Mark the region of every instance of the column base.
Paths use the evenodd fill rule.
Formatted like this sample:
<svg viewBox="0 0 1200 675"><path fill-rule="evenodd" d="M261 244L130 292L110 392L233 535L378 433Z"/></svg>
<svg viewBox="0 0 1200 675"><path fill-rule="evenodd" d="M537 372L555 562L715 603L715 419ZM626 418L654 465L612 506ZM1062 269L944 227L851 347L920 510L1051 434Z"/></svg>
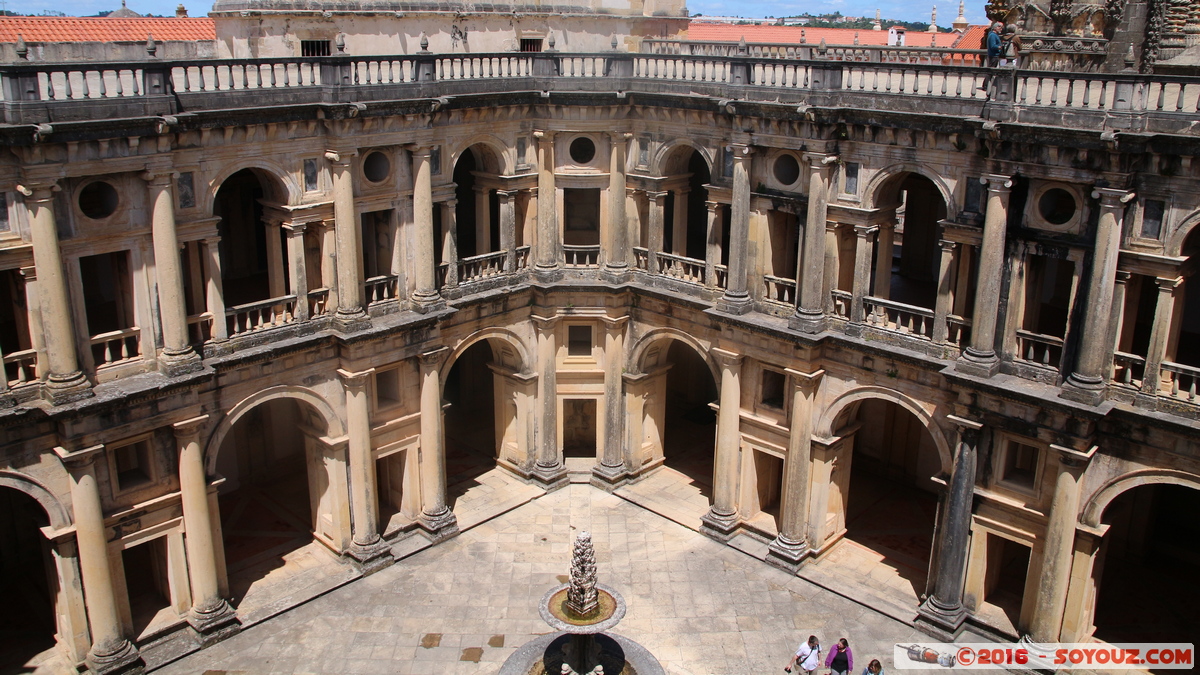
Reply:
<svg viewBox="0 0 1200 675"><path fill-rule="evenodd" d="M811 553L806 541L793 541L779 534L769 545L765 562L791 573L796 573Z"/></svg>
<svg viewBox="0 0 1200 675"><path fill-rule="evenodd" d="M700 529L701 533L720 542L728 542L733 535L739 524L736 513L721 514L712 509L701 518L702 522Z"/></svg>
<svg viewBox="0 0 1200 675"><path fill-rule="evenodd" d="M439 293L435 291L429 294L425 294L418 291L413 293L412 297L413 309L419 313L428 313L442 309L446 307L446 303L443 297Z"/></svg>
<svg viewBox="0 0 1200 675"><path fill-rule="evenodd" d="M541 283L555 283L562 279L563 272L561 267L557 265L549 266L544 266L540 264L535 264L533 271L533 275L536 280Z"/></svg>
<svg viewBox="0 0 1200 675"><path fill-rule="evenodd" d="M1063 384L1059 396L1064 399L1093 406L1097 405L1104 400L1106 388L1104 381L1099 378L1091 378L1072 373Z"/></svg>
<svg viewBox="0 0 1200 675"><path fill-rule="evenodd" d="M600 276L601 280L611 284L622 284L628 282L630 278L631 268L627 263L616 264L614 263L607 263L602 270Z"/></svg>
<svg viewBox="0 0 1200 675"><path fill-rule="evenodd" d="M865 324L861 322L848 321L845 325L844 329L846 334L853 337L858 337L863 336Z"/></svg>
<svg viewBox="0 0 1200 675"><path fill-rule="evenodd" d="M961 632L967 616L967 611L961 603L954 607L943 607L931 597L919 606L915 626L925 633L945 641L954 641Z"/></svg>
<svg viewBox="0 0 1200 675"><path fill-rule="evenodd" d="M169 377L176 377L200 371L203 367L200 355L189 346L179 351L164 349L158 360L160 372Z"/></svg>
<svg viewBox="0 0 1200 675"><path fill-rule="evenodd" d="M748 294L731 294L727 292L717 301L717 309L728 314L740 315L745 314L751 311L753 307L752 300Z"/></svg>
<svg viewBox="0 0 1200 675"><path fill-rule="evenodd" d="M353 310L347 311L340 309L336 312L333 323L341 332L354 332L369 327L371 323L369 315L362 308L356 308Z"/></svg>
<svg viewBox="0 0 1200 675"><path fill-rule="evenodd" d="M61 405L94 396L90 383L80 370L76 372L64 375L50 374L44 386L44 398L54 405Z"/></svg>
<svg viewBox="0 0 1200 675"><path fill-rule="evenodd" d="M628 482L629 478L628 474L625 469L624 465L608 466L609 465L600 464L593 467L590 484L595 487L610 492L614 491Z"/></svg>
<svg viewBox="0 0 1200 675"><path fill-rule="evenodd" d="M789 328L808 334L815 334L823 332L826 328L826 318L823 312L810 310L798 309L794 315L789 319Z"/></svg>
<svg viewBox="0 0 1200 675"><path fill-rule="evenodd" d="M242 627L234 609L222 598L218 603L208 609L202 609L194 607L188 613L187 620L193 631L193 637L202 649L240 632Z"/></svg>
<svg viewBox="0 0 1200 675"><path fill-rule="evenodd" d="M548 492L562 488L569 484L569 477L567 469L562 463L549 466L538 464L534 467L534 471L530 474L530 478Z"/></svg>
<svg viewBox="0 0 1200 675"><path fill-rule="evenodd" d="M391 554L391 547L377 536L374 542L366 544L361 544L357 542L352 542L346 554L362 572L363 576L367 576L392 565L395 561ZM448 514L454 515L447 509Z"/></svg>
<svg viewBox="0 0 1200 675"><path fill-rule="evenodd" d="M968 347L956 363L955 370L965 374L983 378L989 378L997 374L999 370L999 359L995 352L978 352Z"/></svg>
<svg viewBox="0 0 1200 675"><path fill-rule="evenodd" d="M432 514L422 513L418 519L418 526L425 532L432 542L437 543L452 537L460 533L456 517L450 509L444 507L440 513Z"/></svg>
<svg viewBox="0 0 1200 675"><path fill-rule="evenodd" d="M145 664L137 648L128 640L123 639L114 644L103 648L92 647L85 658L85 662L89 670L97 675L139 675L145 672Z"/></svg>

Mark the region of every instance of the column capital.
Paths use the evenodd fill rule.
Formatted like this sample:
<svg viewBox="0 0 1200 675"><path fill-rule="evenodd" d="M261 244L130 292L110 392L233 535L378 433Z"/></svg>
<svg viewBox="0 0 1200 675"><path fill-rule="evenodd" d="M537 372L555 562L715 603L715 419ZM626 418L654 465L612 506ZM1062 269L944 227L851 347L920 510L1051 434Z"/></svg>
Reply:
<svg viewBox="0 0 1200 675"><path fill-rule="evenodd" d="M664 191L646 190L645 193L649 199L660 203L665 200L669 193L668 191Z"/></svg>
<svg viewBox="0 0 1200 675"><path fill-rule="evenodd" d="M711 348L710 353L720 366L731 369L739 366L744 358L743 355L717 348Z"/></svg>
<svg viewBox="0 0 1200 675"><path fill-rule="evenodd" d="M447 199L440 202L444 205L449 208L456 208L458 201L455 197L450 199Z"/></svg>
<svg viewBox="0 0 1200 675"><path fill-rule="evenodd" d="M35 282L37 279L36 266L27 266L19 268L19 273L26 283Z"/></svg>
<svg viewBox="0 0 1200 675"><path fill-rule="evenodd" d="M61 187L56 180L51 180L47 181L29 181L15 186L16 190L25 197L27 201L41 202L51 200L55 192L61 191Z"/></svg>
<svg viewBox="0 0 1200 675"><path fill-rule="evenodd" d="M819 369L810 373L807 373L789 368L785 368L785 373L793 378L793 382L795 387L807 396L814 392L825 374L825 370Z"/></svg>
<svg viewBox="0 0 1200 675"><path fill-rule="evenodd" d="M408 150L412 155L424 157L428 158L432 152L432 145L423 145L414 143L403 145L404 149Z"/></svg>
<svg viewBox="0 0 1200 675"><path fill-rule="evenodd" d="M297 222L293 221L282 225L284 229L288 231L292 235L300 235L305 232L309 223L303 221Z"/></svg>
<svg viewBox="0 0 1200 675"><path fill-rule="evenodd" d="M835 153L805 152L803 156L805 160L809 162L812 168L824 171L829 169L834 164L840 162L840 155Z"/></svg>
<svg viewBox="0 0 1200 675"><path fill-rule="evenodd" d="M209 419L209 415L205 414L172 424L172 426L175 436L178 440L193 439L198 436L200 428Z"/></svg>
<svg viewBox="0 0 1200 675"><path fill-rule="evenodd" d="M985 185L990 192L1006 193L1010 192L1013 185L1013 180L1011 176L996 174L985 174L979 178L980 184Z"/></svg>
<svg viewBox="0 0 1200 675"><path fill-rule="evenodd" d="M541 141L552 141L558 132L550 130L534 130L532 133L533 137Z"/></svg>
<svg viewBox="0 0 1200 675"><path fill-rule="evenodd" d="M948 252L952 252L959 243L952 240L944 239L939 239L939 246L942 251Z"/></svg>
<svg viewBox="0 0 1200 675"><path fill-rule="evenodd" d="M358 154L356 149L337 150L327 149L324 153L324 157L333 164L340 167L349 167L353 157Z"/></svg>
<svg viewBox="0 0 1200 675"><path fill-rule="evenodd" d="M55 446L54 452L65 467L72 472L85 469L93 464L95 460L104 450L105 446L102 444L95 445L76 450L69 450L61 446Z"/></svg>
<svg viewBox="0 0 1200 675"><path fill-rule="evenodd" d="M627 323L630 317L627 315L623 315L615 317L604 316L600 317L600 321L604 323L607 329L611 331L617 331L622 330Z"/></svg>
<svg viewBox="0 0 1200 675"><path fill-rule="evenodd" d="M1124 284L1128 282L1132 275L1132 273L1128 271L1124 270L1117 270L1115 277L1117 284Z"/></svg>
<svg viewBox="0 0 1200 675"><path fill-rule="evenodd" d="M1180 276L1173 278L1156 277L1154 281L1158 287L1160 293L1164 292L1173 293L1175 289L1182 285L1185 277Z"/></svg>
<svg viewBox="0 0 1200 675"><path fill-rule="evenodd" d="M1086 450L1081 450L1067 446L1052 443L1048 447L1057 454L1059 462L1066 468L1073 471L1077 474L1082 472L1087 466L1098 451L1099 445L1092 445Z"/></svg>
<svg viewBox="0 0 1200 675"><path fill-rule="evenodd" d="M149 187L154 188L166 188L170 187L172 181L179 175L179 172L165 168L155 168L147 167L140 177L147 182Z"/></svg>
<svg viewBox="0 0 1200 675"><path fill-rule="evenodd" d="M880 225L877 224L873 225L854 225L854 231L857 237L865 239L877 234L880 229Z"/></svg>
<svg viewBox="0 0 1200 675"><path fill-rule="evenodd" d="M345 388L349 390L358 390L366 387L369 376L375 372L375 368L369 368L362 371L353 372L338 368L337 372Z"/></svg>
<svg viewBox="0 0 1200 675"><path fill-rule="evenodd" d="M1136 197L1136 193L1125 189L1095 187L1091 194L1092 198L1099 200L1102 208L1107 209L1115 209L1120 208Z"/></svg>
<svg viewBox="0 0 1200 675"><path fill-rule="evenodd" d="M418 355L419 362L422 374L426 374L430 371L438 369L450 351L448 347L441 347L430 351L422 353Z"/></svg>
<svg viewBox="0 0 1200 675"><path fill-rule="evenodd" d="M951 414L946 416L946 419L953 423L962 430L978 431L982 429L984 423Z"/></svg>
<svg viewBox="0 0 1200 675"><path fill-rule="evenodd" d="M717 210L723 203L716 201L705 201L706 208L709 212L713 212Z"/></svg>
<svg viewBox="0 0 1200 675"><path fill-rule="evenodd" d="M561 317L557 315L549 316L530 315L530 319L538 330L540 332L548 332L554 330Z"/></svg>
<svg viewBox="0 0 1200 675"><path fill-rule="evenodd" d="M204 236L199 240L206 246L210 247L217 246L220 242L222 238L218 235L210 235L208 236Z"/></svg>
<svg viewBox="0 0 1200 675"><path fill-rule="evenodd" d="M498 189L495 191L497 196L500 200L509 200L515 197L520 191L520 189Z"/></svg>

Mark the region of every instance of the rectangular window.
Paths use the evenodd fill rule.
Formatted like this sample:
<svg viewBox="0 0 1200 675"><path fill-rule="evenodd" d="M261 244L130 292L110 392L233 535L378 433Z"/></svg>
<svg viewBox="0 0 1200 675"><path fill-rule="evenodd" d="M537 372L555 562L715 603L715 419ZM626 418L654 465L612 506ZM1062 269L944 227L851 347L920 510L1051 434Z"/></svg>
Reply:
<svg viewBox="0 0 1200 675"><path fill-rule="evenodd" d="M527 139L524 137L518 137L517 142L517 161L518 165L524 166L528 164L527 157Z"/></svg>
<svg viewBox="0 0 1200 675"><path fill-rule="evenodd" d="M304 188L306 192L311 192L319 189L318 180L318 164L317 159L313 158L303 160L303 172Z"/></svg>
<svg viewBox="0 0 1200 675"><path fill-rule="evenodd" d="M543 40L540 38L522 38L520 41L520 52L542 52L542 44Z"/></svg>
<svg viewBox="0 0 1200 675"><path fill-rule="evenodd" d="M984 213L984 193L983 186L980 182L978 177L968 177L966 185L966 190L964 206L966 212L973 213Z"/></svg>
<svg viewBox="0 0 1200 675"><path fill-rule="evenodd" d="M1141 236L1150 239L1157 239L1160 237L1165 211L1165 202L1161 200L1147 199L1144 203L1141 230Z"/></svg>
<svg viewBox="0 0 1200 675"><path fill-rule="evenodd" d="M181 172L176 179L176 185L178 193L179 208L183 209L195 207L194 176L192 172Z"/></svg>
<svg viewBox="0 0 1200 675"><path fill-rule="evenodd" d="M119 447L113 449L113 462L119 490L125 490L151 481L150 462L150 444L148 440L143 440L135 443Z"/></svg>
<svg viewBox="0 0 1200 675"><path fill-rule="evenodd" d="M650 142L648 138L640 138L639 143L638 166L648 166L649 162L649 146Z"/></svg>
<svg viewBox="0 0 1200 675"><path fill-rule="evenodd" d="M391 368L391 369L375 372L376 408L383 409L398 406L401 402L401 381L400 368Z"/></svg>
<svg viewBox="0 0 1200 675"><path fill-rule="evenodd" d="M846 162L844 165L844 174L843 192L847 194L857 195L858 191L858 185L860 164L853 162Z"/></svg>
<svg viewBox="0 0 1200 675"><path fill-rule="evenodd" d="M1003 468L1001 474L1001 480L1007 483L1027 489L1034 489L1039 456L1039 448L1010 440L1007 445Z"/></svg>
<svg viewBox="0 0 1200 675"><path fill-rule="evenodd" d="M592 327L585 325L568 326L568 356L590 356L592 348Z"/></svg>
<svg viewBox="0 0 1200 675"><path fill-rule="evenodd" d="M301 57L318 57L331 55L331 44L329 40L301 40Z"/></svg>
<svg viewBox="0 0 1200 675"><path fill-rule="evenodd" d="M785 375L782 373L764 368L762 371L761 394L761 403L765 406L782 410L784 405Z"/></svg>

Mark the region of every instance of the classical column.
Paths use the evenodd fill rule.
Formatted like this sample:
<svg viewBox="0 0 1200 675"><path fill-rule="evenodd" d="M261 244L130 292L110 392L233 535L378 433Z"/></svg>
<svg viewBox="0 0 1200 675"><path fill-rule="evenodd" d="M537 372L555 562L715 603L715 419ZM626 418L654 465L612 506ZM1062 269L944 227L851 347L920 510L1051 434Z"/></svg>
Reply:
<svg viewBox="0 0 1200 675"><path fill-rule="evenodd" d="M856 237L855 266L855 273L852 286L852 296L849 314L849 320L851 327L847 330L853 334L861 334L862 328L865 318L865 298L867 294L871 276L871 261L874 245L874 239L881 228L877 226L856 225L854 229Z"/></svg>
<svg viewBox="0 0 1200 675"><path fill-rule="evenodd" d="M754 149L743 145L733 145L734 161L731 213L729 226L730 230L730 249L728 258L727 283L726 291L720 303L720 308L727 312L739 314L749 311L751 307L751 300L747 288L747 258L748 254L751 182L751 155Z"/></svg>
<svg viewBox="0 0 1200 675"><path fill-rule="evenodd" d="M23 196L28 213L34 259L37 270L49 374L45 387L45 394L52 404L64 403L93 395L90 386L79 366L75 343L75 330L53 207L54 194L59 188L54 182L29 186L16 186Z"/></svg>
<svg viewBox="0 0 1200 675"><path fill-rule="evenodd" d="M615 317L601 317L606 327L604 359L605 371L604 389L605 401L604 433L600 464L593 468L592 482L598 487L612 489L623 480L626 474L625 464L622 451L624 443L625 402L622 389L625 357L624 350L624 334L628 316Z"/></svg>
<svg viewBox="0 0 1200 675"><path fill-rule="evenodd" d="M457 229L456 212L457 200L451 199L442 203L441 213L442 249L442 261L447 267L445 286L450 287L456 287L459 282L459 257L457 243Z"/></svg>
<svg viewBox="0 0 1200 675"><path fill-rule="evenodd" d="M659 274L658 254L663 252L665 200L668 193L661 191L647 191L646 195L649 201L648 252L647 271L651 274Z"/></svg>
<svg viewBox="0 0 1200 675"><path fill-rule="evenodd" d="M685 186L672 191L673 196L672 251L674 255L687 256L688 205L690 190Z"/></svg>
<svg viewBox="0 0 1200 675"><path fill-rule="evenodd" d="M1143 377L1142 395L1156 397L1160 388L1160 369L1165 358L1168 339L1172 330L1176 303L1175 291L1183 286L1183 277L1175 278L1158 278L1154 280L1158 290L1154 316Z"/></svg>
<svg viewBox="0 0 1200 675"><path fill-rule="evenodd" d="M413 161L413 216L415 232L416 256L415 287L412 299L418 311L426 311L440 304L441 298L437 288L434 240L433 205L430 160L431 150L427 147L419 147L411 149Z"/></svg>
<svg viewBox="0 0 1200 675"><path fill-rule="evenodd" d="M1089 276L1087 301L1085 305L1084 324L1075 368L1064 383L1061 395L1065 398L1095 405L1103 399L1106 386L1107 372L1112 363L1113 353L1110 326L1124 208L1126 203L1134 198L1134 194L1125 190L1098 187L1091 195L1099 200L1101 210L1098 220L1092 265Z"/></svg>
<svg viewBox="0 0 1200 675"><path fill-rule="evenodd" d="M607 248L605 255L605 264L610 273L622 274L628 270L629 241L628 232L629 227L626 205L626 145L633 135L629 133L610 133L611 154L610 158L609 203L608 212L609 216Z"/></svg>
<svg viewBox="0 0 1200 675"><path fill-rule="evenodd" d="M74 452L61 447L55 448L69 475L80 566L91 633L92 645L86 657L87 666L95 673L120 672L133 669L143 663L137 648L123 635L113 585L100 491L94 463L97 458L103 455L104 446L95 446Z"/></svg>
<svg viewBox="0 0 1200 675"><path fill-rule="evenodd" d="M786 373L791 377L793 385L788 451L785 459L778 536L769 544L767 562L794 572L809 554L809 545L806 535L808 524L808 505L810 494L812 423L813 400L824 371L818 370L809 374L787 368Z"/></svg>
<svg viewBox="0 0 1200 675"><path fill-rule="evenodd" d="M811 164L807 212L804 230L801 274L796 277L799 288L797 310L791 321L791 327L806 333L818 333L824 330L824 267L828 190L831 168L838 160L837 155L809 154L807 158Z"/></svg>
<svg viewBox="0 0 1200 675"><path fill-rule="evenodd" d="M937 294L935 305L935 313L932 340L934 344L944 344L948 336L948 329L947 318L950 312L952 297L951 293L952 269L955 249L957 245L954 241L942 239L939 243L940 250Z"/></svg>
<svg viewBox="0 0 1200 675"><path fill-rule="evenodd" d="M304 222L295 222L284 226L287 239L288 268L291 289L296 297L296 320L305 322L310 316L305 249L305 233L307 226Z"/></svg>
<svg viewBox="0 0 1200 675"><path fill-rule="evenodd" d="M516 271L516 224L515 201L517 190L496 190L499 204L500 232L500 247L505 253L503 268L504 273L512 273Z"/></svg>
<svg viewBox="0 0 1200 675"><path fill-rule="evenodd" d="M822 289L823 309L828 316L834 314L834 301L832 291L837 288L840 269L840 237L839 230L843 227L841 223L827 220L825 234L826 239L823 266Z"/></svg>
<svg viewBox="0 0 1200 675"><path fill-rule="evenodd" d="M1037 597L1030 628L1030 638L1039 644L1058 642L1069 583L1080 497L1079 478L1098 448L1094 446L1087 452L1081 452L1072 448L1051 444L1050 449L1057 454L1059 459L1053 497L1047 520L1045 542Z"/></svg>
<svg viewBox="0 0 1200 675"><path fill-rule="evenodd" d="M885 299L890 299L890 286L892 271L894 248L895 220L879 224L880 231L877 236L875 270L875 284L870 294L874 297Z"/></svg>
<svg viewBox="0 0 1200 675"><path fill-rule="evenodd" d="M476 236L475 255L480 255L492 252L491 227L490 190L486 188L477 186L474 191L476 203L475 213L476 217L475 228Z"/></svg>
<svg viewBox="0 0 1200 675"><path fill-rule="evenodd" d="M152 235L157 283L158 309L163 331L163 350L159 366L170 376L197 370L200 366L199 356L190 346L183 278L180 259L180 246L177 238L172 187L173 174L169 172L148 172L142 175L147 182L152 210Z"/></svg>
<svg viewBox="0 0 1200 675"><path fill-rule="evenodd" d="M962 602L968 546L971 528L978 442L982 424L951 415L949 419L959 426L959 439L941 528L941 536L934 592L919 608L919 618L945 636L955 636L961 628L966 617L966 610Z"/></svg>
<svg viewBox="0 0 1200 675"><path fill-rule="evenodd" d="M710 287L717 287L717 282L715 268L721 261L722 229L720 203L713 201L706 201L707 218L705 264L705 283Z"/></svg>
<svg viewBox="0 0 1200 675"><path fill-rule="evenodd" d="M322 286L326 289L325 314L335 312L338 305L337 260L336 228L334 222L330 220L324 220L319 223L319 229L321 252L321 268Z"/></svg>
<svg viewBox="0 0 1200 675"><path fill-rule="evenodd" d="M211 336L214 341L223 341L228 339L228 325L226 319L226 309L223 297L223 282L219 249L220 237L210 237L202 240L203 254L205 265L206 307L212 318Z"/></svg>
<svg viewBox="0 0 1200 675"><path fill-rule="evenodd" d="M361 229L355 209L351 162L352 153L342 153L327 151L324 156L331 164L333 185L335 228L337 251L337 269L338 291L337 320L344 325L360 321L366 317L363 307L363 274L361 238Z"/></svg>
<svg viewBox="0 0 1200 675"><path fill-rule="evenodd" d="M714 471L713 502L709 512L702 516L701 532L718 540L729 540L737 526L736 501L740 447L740 369L743 357L738 354L715 348L710 351L721 368L721 376L716 441L716 455Z"/></svg>
<svg viewBox="0 0 1200 675"><path fill-rule="evenodd" d="M388 548L379 535L376 467L372 449L370 422L370 404L368 398L368 383L370 376L376 371L372 368L357 372L338 370L345 392L348 445L348 460L352 525L352 543L347 553L361 565L373 571L391 563L386 557Z"/></svg>
<svg viewBox="0 0 1200 675"><path fill-rule="evenodd" d="M988 378L998 370L999 360L995 350L995 344L1004 257L1008 203L1013 182L1009 176L988 174L979 179L989 188L981 248L979 259L976 299L972 324L971 344L967 347L957 365L959 370Z"/></svg>
<svg viewBox="0 0 1200 675"><path fill-rule="evenodd" d="M533 131L538 145L538 225L537 258L535 269L542 272L549 272L561 268L561 241L557 213L557 192L555 176L555 155L554 140L555 132L547 131Z"/></svg>
<svg viewBox="0 0 1200 675"><path fill-rule="evenodd" d="M558 323L557 317L542 317L536 315L532 317L537 333L537 359L539 371L537 398L541 405L537 438L537 460L532 477L543 484L549 491L566 485L568 479L567 472L559 452L558 443L557 408L557 354L556 331Z"/></svg>
<svg viewBox="0 0 1200 675"><path fill-rule="evenodd" d="M178 467L185 534L185 542L192 601L192 607L187 618L202 643L210 643L237 631L240 625L234 611L219 592L216 553L211 515L209 509L208 490L203 449L200 442L200 429L208 419L207 414L173 424L179 455Z"/></svg>
<svg viewBox="0 0 1200 675"><path fill-rule="evenodd" d="M266 221L264 223L266 250L267 248L268 287L269 297L274 298L282 297L287 294L284 273L284 265L282 239L282 221Z"/></svg>
<svg viewBox="0 0 1200 675"><path fill-rule="evenodd" d="M420 400L420 472L422 488L422 513L417 522L434 540L441 540L459 532L456 516L446 505L446 480L440 367L449 350L442 347L419 355L421 379Z"/></svg>

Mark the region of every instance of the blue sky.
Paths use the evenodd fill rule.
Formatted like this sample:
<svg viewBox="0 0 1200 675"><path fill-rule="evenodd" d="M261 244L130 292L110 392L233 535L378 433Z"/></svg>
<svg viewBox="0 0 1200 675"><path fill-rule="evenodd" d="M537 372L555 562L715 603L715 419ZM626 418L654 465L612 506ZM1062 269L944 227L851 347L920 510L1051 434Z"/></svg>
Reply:
<svg viewBox="0 0 1200 675"><path fill-rule="evenodd" d="M700 13L708 15L733 15L749 17L781 16L807 12L815 14L838 11L847 16L874 16L875 10L880 8L885 18L915 21L928 21L933 2L917 2L910 0L813 0L803 3L769 0L687 0L688 7L692 14ZM48 9L60 11L73 16L91 15L104 10L113 10L120 7L120 0L31 0L25 3L14 0L0 0L8 9L36 14ZM140 13L173 16L177 4L182 1L188 9L191 16L204 16L211 8L211 0L127 0L129 8ZM938 25L947 27L957 15L958 0L936 0L938 5ZM973 23L985 23L982 0L967 1L967 18Z"/></svg>

